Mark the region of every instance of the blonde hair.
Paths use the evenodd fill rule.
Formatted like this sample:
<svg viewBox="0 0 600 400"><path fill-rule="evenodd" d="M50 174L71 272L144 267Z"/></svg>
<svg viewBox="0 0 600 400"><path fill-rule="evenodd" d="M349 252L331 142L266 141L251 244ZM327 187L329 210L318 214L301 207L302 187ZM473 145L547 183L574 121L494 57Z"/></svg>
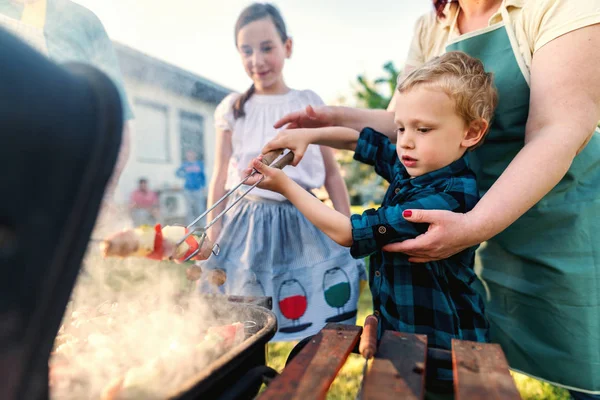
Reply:
<svg viewBox="0 0 600 400"><path fill-rule="evenodd" d="M397 90L401 93L406 92L417 86L424 85L440 88L454 101L457 114L464 120L467 125L476 120L483 119L488 122L488 128L481 140L468 150L472 150L482 144L488 132L496 105L498 96L493 81L493 74L485 71L483 63L479 60L459 51L453 51L432 59L406 76L398 85Z"/></svg>

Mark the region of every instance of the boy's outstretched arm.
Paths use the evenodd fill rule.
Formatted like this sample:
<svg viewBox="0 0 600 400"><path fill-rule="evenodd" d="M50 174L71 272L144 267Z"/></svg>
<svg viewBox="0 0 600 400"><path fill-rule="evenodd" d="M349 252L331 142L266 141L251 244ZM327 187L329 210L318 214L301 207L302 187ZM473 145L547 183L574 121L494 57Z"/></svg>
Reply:
<svg viewBox="0 0 600 400"><path fill-rule="evenodd" d="M287 176L283 171L264 165L259 159L255 159L251 165L265 178L258 187L277 192L281 194L294 204L305 217L319 229L337 243L348 248L352 245L352 230L350 218L337 211L330 208ZM256 174L245 183L251 185L255 183L260 179L260 175Z"/></svg>
<svg viewBox="0 0 600 400"><path fill-rule="evenodd" d="M337 243L348 248L352 245L352 229L349 217L327 206L309 192L288 177L289 183L281 193L283 195L294 204L304 216L320 230Z"/></svg>

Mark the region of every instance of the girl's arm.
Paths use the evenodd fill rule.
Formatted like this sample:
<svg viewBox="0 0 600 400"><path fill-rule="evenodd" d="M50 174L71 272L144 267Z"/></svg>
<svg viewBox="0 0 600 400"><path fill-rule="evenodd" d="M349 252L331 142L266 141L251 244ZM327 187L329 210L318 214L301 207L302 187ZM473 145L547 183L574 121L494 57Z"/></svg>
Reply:
<svg viewBox="0 0 600 400"><path fill-rule="evenodd" d="M350 206L348 193L346 185L340 171L339 166L334 156L332 149L328 147L321 146L321 153L322 153L325 166L325 187L332 202L335 210L349 217L350 215Z"/></svg>
<svg viewBox="0 0 600 400"><path fill-rule="evenodd" d="M229 163L232 153L232 135L231 131L217 131L215 149L215 157L213 167L213 172L209 187L207 203L207 207L209 208L226 193L225 187L227 179ZM208 236L213 242L217 240L222 226L222 220L220 220L208 230ZM212 221L227 205L223 202L208 214L207 221Z"/></svg>
<svg viewBox="0 0 600 400"><path fill-rule="evenodd" d="M565 175L577 153L581 151L593 133L600 117L600 81L597 67L600 63L600 24L573 31L553 40L538 50L534 55L531 68L531 88L529 116L526 128L525 145L490 189L472 211L466 214L457 214L441 211L411 210L412 216L407 216L408 221L430 223L428 232L413 240L386 246L385 250L402 252L410 255L413 262L424 262L446 258L468 247L482 242L499 233L515 221L552 189Z"/></svg>

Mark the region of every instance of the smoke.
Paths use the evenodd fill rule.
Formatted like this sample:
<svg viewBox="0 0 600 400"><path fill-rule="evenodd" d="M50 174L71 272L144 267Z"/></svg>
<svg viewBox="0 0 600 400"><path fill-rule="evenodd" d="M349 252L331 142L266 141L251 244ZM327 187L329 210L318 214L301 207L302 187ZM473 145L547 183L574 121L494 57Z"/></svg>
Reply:
<svg viewBox="0 0 600 400"><path fill-rule="evenodd" d="M185 279L185 265L141 259L102 259L96 242L91 241L77 282L55 343L55 352L51 358L51 399L90 399L111 398L105 394L112 383L124 380L125 387L115 399L141 398L145 399L166 398L217 357L215 348L198 348L208 327L236 322L230 312L222 318L216 317L214 309L197 295L195 283ZM100 230L126 224L123 219L108 217L105 209L98 222L92 238L100 238Z"/></svg>

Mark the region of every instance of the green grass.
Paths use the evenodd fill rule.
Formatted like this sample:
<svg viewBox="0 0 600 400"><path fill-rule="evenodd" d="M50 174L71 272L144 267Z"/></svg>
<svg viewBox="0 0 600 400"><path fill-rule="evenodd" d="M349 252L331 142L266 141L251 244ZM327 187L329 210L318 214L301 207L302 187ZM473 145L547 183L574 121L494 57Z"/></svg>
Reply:
<svg viewBox="0 0 600 400"><path fill-rule="evenodd" d="M335 379L328 393L327 399L331 400L352 399L356 398L361 384L364 361L359 355L351 354ZM521 395L524 400L568 400L570 397L566 391L548 384L517 373L513 373L517 387ZM289 353L292 349L295 343L270 343L268 346L268 357L267 364L278 371L282 371ZM362 325L366 316L372 312L371 295L368 287L365 287L359 299L358 309L357 324Z"/></svg>

